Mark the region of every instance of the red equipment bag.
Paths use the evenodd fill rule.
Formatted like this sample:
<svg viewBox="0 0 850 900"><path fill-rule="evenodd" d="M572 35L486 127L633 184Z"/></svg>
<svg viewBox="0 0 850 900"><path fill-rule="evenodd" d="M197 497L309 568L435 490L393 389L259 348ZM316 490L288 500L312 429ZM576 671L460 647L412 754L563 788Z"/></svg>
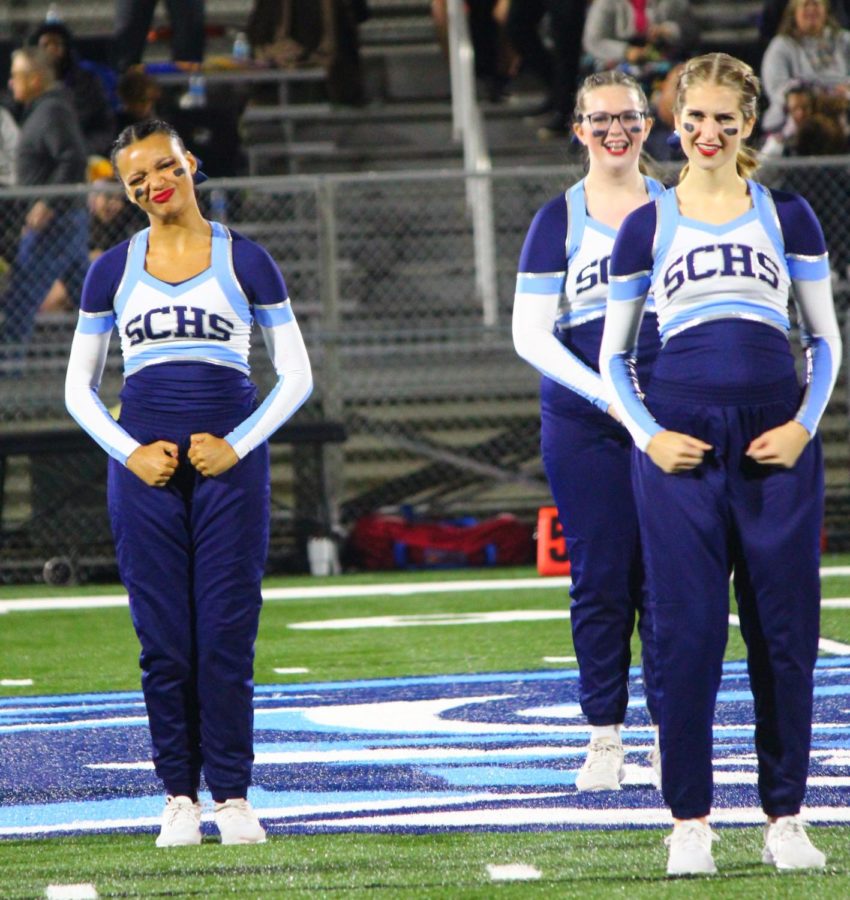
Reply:
<svg viewBox="0 0 850 900"><path fill-rule="evenodd" d="M458 522L429 522L412 520L399 516L373 514L362 517L356 522L349 539L353 561L364 568L375 570L425 568L448 568L527 564L533 560L533 529L510 514L501 514L485 521L465 520Z"/></svg>

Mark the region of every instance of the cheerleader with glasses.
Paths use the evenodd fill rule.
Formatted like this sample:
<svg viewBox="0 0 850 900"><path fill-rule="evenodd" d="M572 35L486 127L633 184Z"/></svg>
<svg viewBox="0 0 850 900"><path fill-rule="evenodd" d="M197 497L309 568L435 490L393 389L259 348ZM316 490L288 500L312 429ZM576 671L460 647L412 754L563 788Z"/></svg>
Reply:
<svg viewBox="0 0 850 900"><path fill-rule="evenodd" d="M631 439L611 406L612 394L602 381L596 367L604 319L610 256L617 231L626 215L664 191L661 183L641 173L641 151L652 124L644 92L632 77L614 70L588 76L577 94L574 134L588 152L587 176L541 207L532 221L521 253L513 313L513 335L516 352L541 373L541 443L544 466L566 538L572 575L570 614L573 640L579 667L580 705L591 729L586 758L575 780L580 791L618 790L624 776L624 752L621 734L629 698L628 685L632 634L637 615L642 643L647 706L653 720L657 697L637 521L630 482ZM653 313L647 313L639 339L639 367L647 380L659 344ZM660 760L651 728L650 781L658 781Z"/></svg>

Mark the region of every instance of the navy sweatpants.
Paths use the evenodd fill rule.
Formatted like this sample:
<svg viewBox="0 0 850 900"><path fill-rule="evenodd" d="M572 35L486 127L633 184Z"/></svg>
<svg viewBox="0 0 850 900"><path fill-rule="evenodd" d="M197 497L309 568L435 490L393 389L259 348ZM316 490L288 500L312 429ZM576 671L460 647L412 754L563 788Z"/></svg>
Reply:
<svg viewBox="0 0 850 900"><path fill-rule="evenodd" d="M663 427L700 438L714 446L701 466L685 474L664 474L645 453L635 450L633 473L652 605L660 689L660 733L664 797L675 818L696 818L709 814L712 801L712 726L728 631L729 577L733 571L742 635L747 645L749 677L754 698L760 797L764 811L771 816L797 814L804 798L810 748L813 684L819 629L819 538L823 512L823 466L819 439L810 442L793 469L759 465L744 455L752 438L793 418L799 402L799 390L792 375L782 386L751 387L735 396L707 398L703 391L664 384L656 374L647 393L647 406Z"/></svg>
<svg viewBox="0 0 850 900"><path fill-rule="evenodd" d="M190 433L204 430L222 436L241 419L206 428L161 424L154 426L134 424L122 415L121 424L142 444L164 438L180 445L179 469L165 488L149 487L117 461L109 459L108 500L120 574L129 594L132 620L141 644L142 685L150 723L155 769L170 795L195 795L202 773L215 800L246 796L253 760L253 660L261 603L260 586L267 554L270 492L268 446L258 447L227 472L215 478L204 478L185 458Z"/></svg>
<svg viewBox="0 0 850 900"><path fill-rule="evenodd" d="M544 466L565 535L571 567L571 628L579 667L580 705L590 725L606 725L624 722L628 699L628 676L631 659L630 645L636 617L643 647L643 672L647 704L652 721L657 721L657 690L650 611L646 603L638 526L630 474L632 441L626 430L611 417L550 380L544 379L542 393L541 443Z"/></svg>

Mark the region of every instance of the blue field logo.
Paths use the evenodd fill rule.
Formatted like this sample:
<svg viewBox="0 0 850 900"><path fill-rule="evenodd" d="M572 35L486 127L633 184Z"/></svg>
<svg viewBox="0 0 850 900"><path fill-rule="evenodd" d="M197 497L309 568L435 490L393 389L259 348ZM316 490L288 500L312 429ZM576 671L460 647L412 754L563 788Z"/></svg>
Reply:
<svg viewBox="0 0 850 900"><path fill-rule="evenodd" d="M413 832L453 829L542 829L667 826L671 818L653 784L647 758L653 739L637 669L632 672L632 696L625 733L626 779L619 793L578 794L573 783L585 751L587 732L579 707L575 670L429 677L257 687L256 697L256 759L251 800L271 833L392 830ZM146 713L139 692L0 699L0 837L155 829L163 806L162 790L150 764ZM811 822L850 822L850 658L828 657L818 662L812 760L805 815ZM715 728L715 823L759 822L752 702L744 663L725 665Z"/></svg>

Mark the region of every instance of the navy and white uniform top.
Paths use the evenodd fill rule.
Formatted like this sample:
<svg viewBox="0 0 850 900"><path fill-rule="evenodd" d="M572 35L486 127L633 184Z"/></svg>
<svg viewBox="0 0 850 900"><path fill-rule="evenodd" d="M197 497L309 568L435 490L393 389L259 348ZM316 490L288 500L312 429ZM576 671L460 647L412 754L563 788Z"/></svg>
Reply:
<svg viewBox="0 0 850 900"><path fill-rule="evenodd" d="M119 329L126 381L141 371L174 373L173 367L154 370L149 367L171 364L213 365L234 371L234 379L243 382L249 373L250 336L254 320L260 325L279 380L256 411L224 437L241 458L261 443L308 399L313 386L310 364L279 269L264 248L216 222L211 222L211 266L178 285L157 279L144 269L150 229L145 229L103 254L88 269L66 382L66 404L72 416L112 456L123 463L140 444L115 422L97 396L112 330ZM191 409L191 382L188 378L185 403Z"/></svg>
<svg viewBox="0 0 850 900"><path fill-rule="evenodd" d="M744 214L722 225L713 225L680 215L675 189L667 190L658 200L631 213L622 225L612 254L608 308L600 360L600 373L617 398L622 417L637 446L644 450L652 436L662 429L646 408L632 373L631 355L645 297L653 293L662 343L699 325L720 320L742 320L766 325L789 334L789 287L794 288L802 341L807 351L809 367L806 391L796 419L813 435L825 409L840 365L841 342L832 299L830 271L822 230L808 203L797 195L769 190L756 182L747 182L753 206Z"/></svg>
<svg viewBox="0 0 850 900"><path fill-rule="evenodd" d="M616 230L588 215L584 178L562 194L546 203L537 213L531 223L520 255L513 314L513 339L518 354L543 374L580 395L605 412L611 403L611 395L598 373L565 348L555 335L605 317L608 291L610 259L617 234ZM655 179L644 177L648 197L652 200L663 193L664 187Z"/></svg>

